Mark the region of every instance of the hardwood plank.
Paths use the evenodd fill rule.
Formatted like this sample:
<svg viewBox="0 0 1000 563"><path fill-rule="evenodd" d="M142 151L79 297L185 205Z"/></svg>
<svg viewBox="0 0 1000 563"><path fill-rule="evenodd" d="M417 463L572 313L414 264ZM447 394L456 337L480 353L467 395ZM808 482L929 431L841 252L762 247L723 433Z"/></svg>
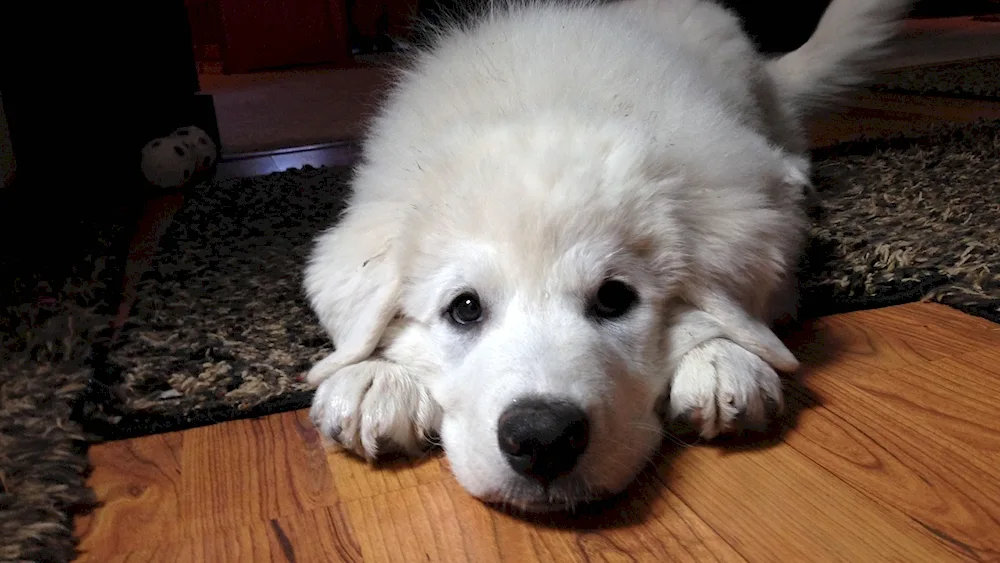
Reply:
<svg viewBox="0 0 1000 563"><path fill-rule="evenodd" d="M81 560L103 560L115 553L125 552L135 548L137 538L160 538L171 535L183 520L179 500L182 491L181 478L181 460L183 439L180 433L169 433L123 441L106 443L90 448L90 458L94 469L88 482L104 506L77 522L77 534L81 539L80 550L86 554Z"/></svg>
<svg viewBox="0 0 1000 563"><path fill-rule="evenodd" d="M885 327L895 327L904 333L910 330L932 329L936 328L948 330L952 337L981 344L1000 344L1000 325L979 317L969 315L950 307L936 303L914 303L903 306L869 310L862 314L855 313L856 321L863 323L870 323Z"/></svg>
<svg viewBox="0 0 1000 563"><path fill-rule="evenodd" d="M271 531L267 522L256 522L214 530L209 534L202 534L142 548L127 553L111 555L110 560L132 563L181 563L256 562L290 561L280 541Z"/></svg>
<svg viewBox="0 0 1000 563"><path fill-rule="evenodd" d="M522 518L488 508L468 495L450 475L445 474L440 481L347 502L347 511L356 527L365 561L421 560L440 561L579 561L602 560L699 561L739 561L743 560L720 536L650 474L635 488L634 497L618 513L582 516L570 526L566 519L541 516Z"/></svg>
<svg viewBox="0 0 1000 563"><path fill-rule="evenodd" d="M937 348L939 354L951 354L934 360L891 366L896 369L862 369L843 361L808 377L808 388L821 405L803 412L799 425L786 436L786 443L869 496L910 516L957 552L982 560L1000 559L1000 478L994 468L1000 466L1000 426L994 414L1000 398L1000 326L929 303L844 316L844 324L857 324L862 318L868 332L894 332L913 349Z"/></svg>
<svg viewBox="0 0 1000 563"><path fill-rule="evenodd" d="M985 346L1000 345L1000 326L980 318L970 316L939 304L927 303L917 303L902 306L830 316L807 323L805 329L789 337L789 344L809 371L833 362L861 369L873 368L886 369L924 363L958 354L969 354Z"/></svg>
<svg viewBox="0 0 1000 563"><path fill-rule="evenodd" d="M995 515L995 500L980 494L969 477L972 472L974 480L993 480L980 469L959 467L960 463L941 463L934 460L955 459L941 448L930 450L904 421L893 420L868 409L870 403L851 394L847 407L824 396L824 405L803 412L797 428L788 433L786 444L878 503L907 515L941 541L956 554L989 560L997 556L996 545L1000 538Z"/></svg>
<svg viewBox="0 0 1000 563"><path fill-rule="evenodd" d="M826 147L848 140L864 137L877 138L903 133L918 133L933 126L951 123L964 123L982 119L1000 119L1000 102L988 100L977 100L866 91L862 90L846 101L842 110L819 116L810 123L809 130L810 141L814 147Z"/></svg>
<svg viewBox="0 0 1000 563"><path fill-rule="evenodd" d="M277 539L271 534L266 522L254 522L248 524L233 526L194 536L195 541L183 541L158 551L157 555L165 561L200 563L229 562L257 562L290 561Z"/></svg>
<svg viewBox="0 0 1000 563"><path fill-rule="evenodd" d="M362 561L360 551L348 524L341 513L341 505L286 515L277 519L249 522L215 530L210 533L199 533L137 548L130 551L109 553L100 557L90 554L80 560L122 563L198 562L213 563L224 561L272 562L277 561L297 562L316 561Z"/></svg>
<svg viewBox="0 0 1000 563"><path fill-rule="evenodd" d="M885 507L842 482L838 477L800 453L788 447L777 447L763 450L732 452L725 448L693 448L670 468L667 482L672 490L743 556L751 561L957 561L957 556L903 514Z"/></svg>
<svg viewBox="0 0 1000 563"><path fill-rule="evenodd" d="M417 460L402 460L390 465L374 465L338 449L331 449L327 457L327 461L331 477L335 484L340 499L346 501L372 497L415 486L420 483L420 479L435 481L447 470L440 467L440 461L433 457Z"/></svg>
<svg viewBox="0 0 1000 563"><path fill-rule="evenodd" d="M895 330L891 326L877 325L873 322L859 322L849 314L821 319L810 324L808 333L793 336L791 347L805 365L804 375L833 361L842 365L849 365L859 369L887 369L926 362L945 357L947 353L911 340L908 334Z"/></svg>
<svg viewBox="0 0 1000 563"><path fill-rule="evenodd" d="M184 515L211 529L236 523L271 519L283 515L335 504L340 499L326 466L326 455L320 446L321 441L305 410L283 416L274 416L197 428L185 432L181 495L181 509Z"/></svg>
<svg viewBox="0 0 1000 563"><path fill-rule="evenodd" d="M996 405L1000 404L1000 394L993 394L985 387L979 387L976 396L963 395L976 387L940 383L939 377L949 371L971 377L981 377L985 373L960 360L947 360L948 371L939 364L899 370L862 377L856 374L840 372L840 379L813 383L812 387L825 405L856 417L865 417L866 428L885 447L896 441L903 442L912 455L918 455L938 471L956 475L962 480L961 489L977 496L994 515L996 540L1000 542L1000 477L995 469L1000 465L1000 422L995 415ZM994 356L1000 361L1000 352Z"/></svg>
<svg viewBox="0 0 1000 563"><path fill-rule="evenodd" d="M307 512L290 514L271 521L270 524L275 537L283 547L283 554L287 560L303 562L314 561L335 561L358 562L363 561L361 549L356 533L341 503Z"/></svg>
<svg viewBox="0 0 1000 563"><path fill-rule="evenodd" d="M853 107L892 112L930 116L946 119L955 122L959 122L980 117L995 118L1000 117L1000 102L988 99L972 99L966 98L902 93L880 92L862 90L850 98L849 105Z"/></svg>

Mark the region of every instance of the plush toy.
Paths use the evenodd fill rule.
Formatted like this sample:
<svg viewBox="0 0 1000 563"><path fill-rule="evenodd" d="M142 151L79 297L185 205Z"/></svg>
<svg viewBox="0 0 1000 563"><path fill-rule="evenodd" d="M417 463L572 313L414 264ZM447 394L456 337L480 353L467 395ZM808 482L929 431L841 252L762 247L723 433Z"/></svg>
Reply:
<svg viewBox="0 0 1000 563"><path fill-rule="evenodd" d="M141 169L146 179L153 185L164 188L174 188L182 186L189 181L197 169L197 155L176 136L153 139L142 150Z"/></svg>
<svg viewBox="0 0 1000 563"><path fill-rule="evenodd" d="M177 188L189 183L195 174L211 168L217 160L217 148L210 136L197 126L185 126L177 129L168 136L151 140L142 150L141 169L147 180L155 186L165 188Z"/></svg>
<svg viewBox="0 0 1000 563"><path fill-rule="evenodd" d="M177 129L171 135L178 138L195 154L196 158L197 170L200 171L208 169L215 163L217 156L217 147L208 134L203 130L195 126L188 126Z"/></svg>

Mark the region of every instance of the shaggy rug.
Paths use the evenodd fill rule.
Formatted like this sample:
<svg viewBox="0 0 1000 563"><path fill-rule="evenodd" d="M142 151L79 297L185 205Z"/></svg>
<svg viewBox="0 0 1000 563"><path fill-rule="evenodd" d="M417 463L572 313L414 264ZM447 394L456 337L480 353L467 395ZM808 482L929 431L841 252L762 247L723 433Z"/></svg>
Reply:
<svg viewBox="0 0 1000 563"><path fill-rule="evenodd" d="M89 254L83 261L84 268L59 281L31 276L4 279L3 298L22 297L24 301L0 306L0 350L0 561L69 561L77 555L72 519L96 506L96 498L85 482L89 467L86 453L88 444L81 425L73 420L73 410L94 372L88 367L94 344L104 339L110 317L102 314L109 281L119 273L104 260ZM100 235L91 240L103 247ZM0 263L0 267L9 267L11 263Z"/></svg>
<svg viewBox="0 0 1000 563"><path fill-rule="evenodd" d="M344 203L348 170L307 168L268 176L201 185L191 195L164 241L156 272L143 282L139 302L121 343L108 356L102 380L111 383L92 393L83 412L86 429L100 439L117 439L306 407L312 394L300 380L309 367L332 349L300 292L301 271L312 237L332 222ZM927 299L1000 322L1000 134L996 123L944 129L924 136L842 144L816 153L816 182L821 196L811 246L802 267L803 311L806 317Z"/></svg>
<svg viewBox="0 0 1000 563"><path fill-rule="evenodd" d="M86 451L87 446L82 429L70 420L74 402L87 384L92 373L84 364L88 342L72 324L73 316L62 317L71 324L59 328L65 333L62 338L48 342L33 354L0 357L0 561L68 561L74 557L73 517L95 506L95 497L85 482L88 466Z"/></svg>
<svg viewBox="0 0 1000 563"><path fill-rule="evenodd" d="M301 292L301 272L311 239L334 220L346 201L348 168L309 168L257 177L202 184L192 189L161 244L154 271L139 284L139 297L119 342L102 363L81 409L87 431L97 439L114 439L192 427L231 419L258 416L302 407L310 401L311 391L299 380L311 365L332 351L332 345L315 320Z"/></svg>
<svg viewBox="0 0 1000 563"><path fill-rule="evenodd" d="M1000 59L986 59L913 67L883 73L871 87L875 91L973 98L1000 98Z"/></svg>
<svg viewBox="0 0 1000 563"><path fill-rule="evenodd" d="M917 138L900 137L845 143L815 152L815 180L820 199L808 249L801 267L803 315L814 316L923 300L934 301L1000 323L1000 158L1000 121L946 127Z"/></svg>

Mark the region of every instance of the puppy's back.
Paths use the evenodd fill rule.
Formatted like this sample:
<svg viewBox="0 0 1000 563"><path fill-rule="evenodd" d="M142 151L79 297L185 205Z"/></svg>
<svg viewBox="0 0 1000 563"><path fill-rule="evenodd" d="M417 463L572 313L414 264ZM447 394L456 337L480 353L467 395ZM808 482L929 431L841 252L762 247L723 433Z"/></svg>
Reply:
<svg viewBox="0 0 1000 563"><path fill-rule="evenodd" d="M402 72L398 84L375 119L366 149L369 154L390 154L413 167L445 136L473 138L482 124L529 122L566 114L599 122L620 122L654 140L652 151L671 148L688 152L671 157L701 163L731 152L723 147L740 129L754 135L785 119L765 114L758 78L766 75L762 60L743 33L736 18L713 3L700 0L628 0L620 3L574 2L553 3L531 2L496 7L467 25L441 31L433 48L421 54Z"/></svg>

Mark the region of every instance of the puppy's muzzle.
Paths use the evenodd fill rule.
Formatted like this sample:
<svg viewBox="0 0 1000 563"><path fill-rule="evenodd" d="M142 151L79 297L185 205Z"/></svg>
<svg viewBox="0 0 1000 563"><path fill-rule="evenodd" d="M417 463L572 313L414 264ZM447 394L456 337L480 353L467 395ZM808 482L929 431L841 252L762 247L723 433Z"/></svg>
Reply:
<svg viewBox="0 0 1000 563"><path fill-rule="evenodd" d="M518 473L547 485L557 478L571 472L589 444L590 424L587 415L576 405L563 401L548 401L538 398L526 398L515 401L501 414L498 424L498 442L509 466Z"/></svg>

